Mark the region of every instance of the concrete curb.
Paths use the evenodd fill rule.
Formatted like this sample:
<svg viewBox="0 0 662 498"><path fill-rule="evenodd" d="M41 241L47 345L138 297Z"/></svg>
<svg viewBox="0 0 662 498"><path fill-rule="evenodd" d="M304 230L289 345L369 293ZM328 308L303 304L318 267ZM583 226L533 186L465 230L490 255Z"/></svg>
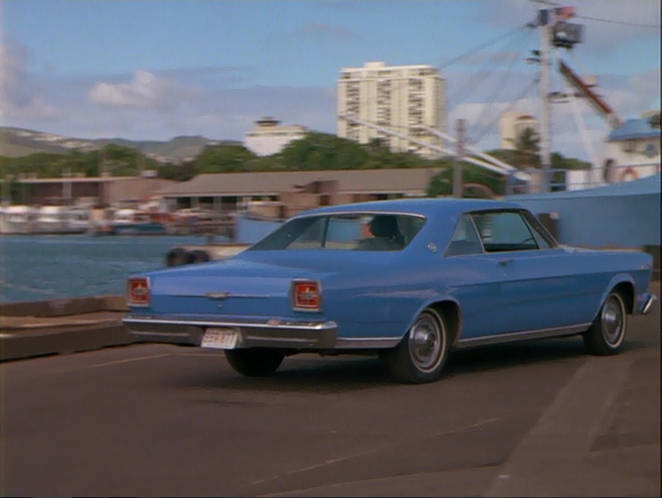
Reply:
<svg viewBox="0 0 662 498"><path fill-rule="evenodd" d="M128 345L134 342L124 325L119 321L112 323L106 323L99 326L91 325L72 328L67 327L25 331L10 334L4 333L0 334L0 361L21 359L52 354L61 354L98 349L111 346Z"/></svg>
<svg viewBox="0 0 662 498"><path fill-rule="evenodd" d="M21 359L52 354L61 354L98 349L105 347L132 344L133 340L121 321L127 310L124 296L107 295L89 297L30 302L8 303L0 304L0 361Z"/></svg>
<svg viewBox="0 0 662 498"><path fill-rule="evenodd" d="M128 311L126 304L126 297L119 295L102 295L96 296L73 298L66 298L50 300L9 303L4 303L0 304L0 317L15 316L50 317L74 315L104 311Z"/></svg>

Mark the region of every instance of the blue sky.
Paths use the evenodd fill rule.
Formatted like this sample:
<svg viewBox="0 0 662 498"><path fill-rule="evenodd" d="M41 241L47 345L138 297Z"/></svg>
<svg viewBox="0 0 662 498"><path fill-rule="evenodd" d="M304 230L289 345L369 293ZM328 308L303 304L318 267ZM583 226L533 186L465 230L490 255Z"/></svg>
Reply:
<svg viewBox="0 0 662 498"><path fill-rule="evenodd" d="M522 60L539 45L538 31L522 27L541 5L527 0L389 0L326 1L318 0L122 1L4 0L0 2L0 124L87 138L116 136L139 139L167 139L173 136L199 134L218 139L240 139L256 119L266 114L324 132L335 132L335 83L341 68L359 66L367 61L382 60L389 64L429 64L440 68L448 84L448 125L461 116L469 121L469 137L484 149L497 144L499 111L510 108L536 113L536 89L525 92L537 70ZM641 111L660 107L660 6L657 0L610 1L581 0L574 2L578 15L605 20L575 19L585 25L586 41L570 54L559 54L580 72L599 76L600 91L623 117L637 117ZM555 126L554 149L584 156L568 105L554 106ZM603 121L584 108L591 136L598 142L608 131ZM482 43L502 37L484 49L456 62L452 60ZM561 89L561 79L554 79L554 89Z"/></svg>

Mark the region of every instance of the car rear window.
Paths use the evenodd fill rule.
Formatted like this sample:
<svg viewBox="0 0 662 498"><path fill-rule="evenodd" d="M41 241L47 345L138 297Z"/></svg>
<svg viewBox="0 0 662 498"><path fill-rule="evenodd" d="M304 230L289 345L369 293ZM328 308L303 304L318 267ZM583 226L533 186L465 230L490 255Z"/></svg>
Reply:
<svg viewBox="0 0 662 498"><path fill-rule="evenodd" d="M261 241L252 246L251 250L282 250L315 249L365 251L396 251L404 249L413 239L425 223L425 218L420 216L383 213L350 213L330 215L308 216L292 219Z"/></svg>

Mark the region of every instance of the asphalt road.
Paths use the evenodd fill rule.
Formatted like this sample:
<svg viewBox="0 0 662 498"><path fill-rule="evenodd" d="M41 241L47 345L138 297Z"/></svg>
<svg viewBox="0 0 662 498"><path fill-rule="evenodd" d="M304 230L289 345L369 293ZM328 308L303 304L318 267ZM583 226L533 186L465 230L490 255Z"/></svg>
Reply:
<svg viewBox="0 0 662 498"><path fill-rule="evenodd" d="M376 359L360 357L321 358L310 354L287 358L276 375L268 379L242 378L233 372L220 352L164 345L135 345L0 364L0 495L316 495L429 496L450 495L539 495L660 496L660 322L658 304L650 316L632 318L626 350L615 358L585 356L579 337L480 348L452 354L442 381L421 386L392 384Z"/></svg>

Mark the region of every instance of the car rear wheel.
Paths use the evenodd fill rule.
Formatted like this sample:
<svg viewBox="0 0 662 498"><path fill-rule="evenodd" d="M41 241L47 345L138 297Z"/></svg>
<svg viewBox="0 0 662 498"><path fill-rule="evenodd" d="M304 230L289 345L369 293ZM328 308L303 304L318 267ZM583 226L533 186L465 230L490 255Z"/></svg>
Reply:
<svg viewBox="0 0 662 498"><path fill-rule="evenodd" d="M241 349L225 350L225 356L232 368L239 373L248 376L268 376L274 373L283 361L284 353L278 350L272 349L252 348L250 349Z"/></svg>
<svg viewBox="0 0 662 498"><path fill-rule="evenodd" d="M449 340L447 328L442 317L435 311L431 309L425 309L416 319L407 334L396 348L385 355L385 359L391 372L398 381L412 383L423 383L437 380L440 376L448 354Z"/></svg>
<svg viewBox="0 0 662 498"><path fill-rule="evenodd" d="M598 355L610 355L618 353L621 348L625 338L627 327L627 319L625 303L621 295L617 292L611 292L606 299L591 327L583 336L584 344L590 353Z"/></svg>

